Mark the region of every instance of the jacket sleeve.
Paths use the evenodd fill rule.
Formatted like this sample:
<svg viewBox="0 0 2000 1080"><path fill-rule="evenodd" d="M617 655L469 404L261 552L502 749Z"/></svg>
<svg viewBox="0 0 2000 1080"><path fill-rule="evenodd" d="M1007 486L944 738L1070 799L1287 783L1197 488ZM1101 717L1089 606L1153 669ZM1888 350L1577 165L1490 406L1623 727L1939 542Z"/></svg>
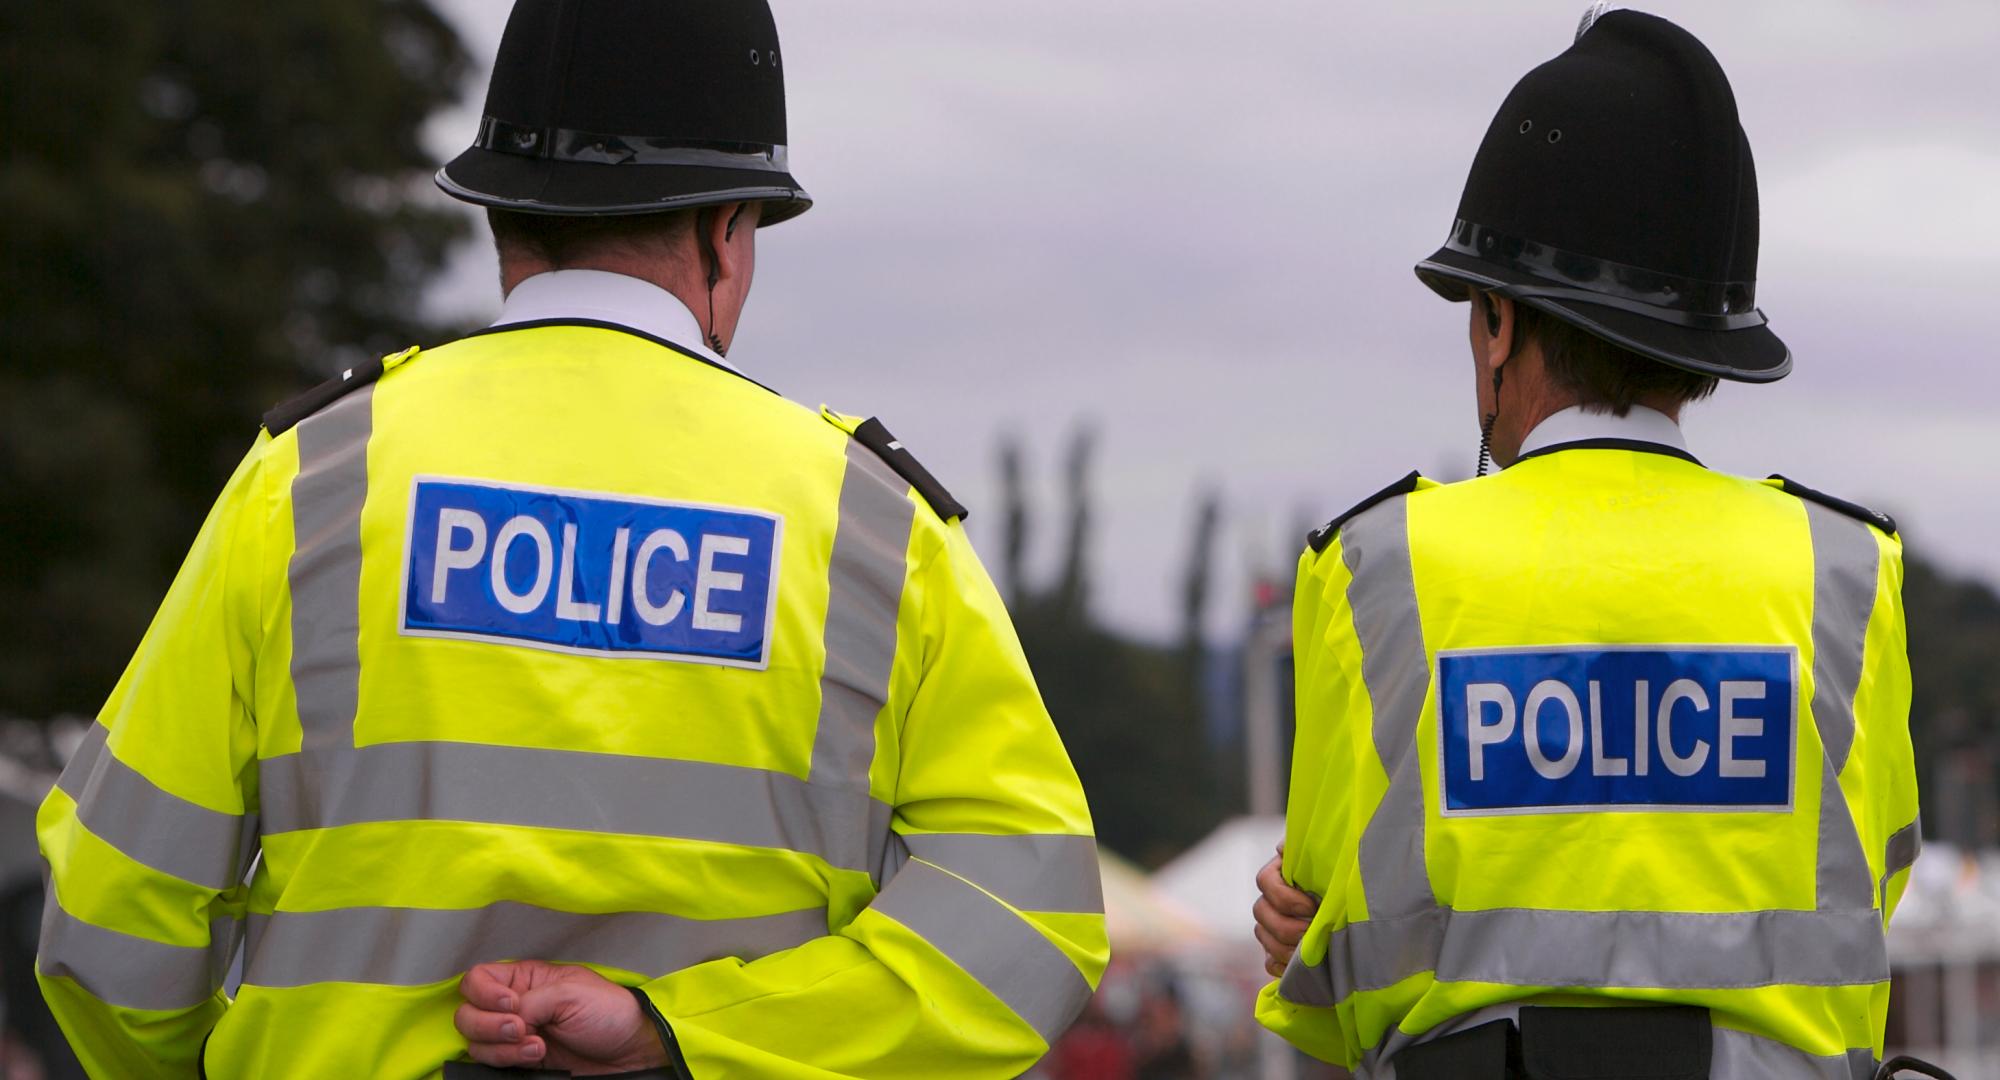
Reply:
<svg viewBox="0 0 2000 1080"><path fill-rule="evenodd" d="M1377 761L1371 778L1360 775L1362 762L1375 762L1370 743L1372 709L1360 671L1361 652L1346 592L1351 577L1337 539L1323 552L1305 551L1299 566L1293 614L1296 732L1287 809L1283 872L1287 881L1321 899L1321 904L1284 978L1266 985L1259 994L1255 1013L1262 1024L1315 1057L1349 1067L1357 1063L1360 1045L1351 1014L1314 988L1310 970L1325 960L1331 933L1363 915L1355 906L1365 904L1357 871L1358 821L1365 821L1368 807L1356 807L1357 798L1378 799L1387 784Z"/></svg>
<svg viewBox="0 0 2000 1080"><path fill-rule="evenodd" d="M1892 915L1902 895L1921 845L1917 781L1909 728L1911 683L1902 595L1903 569L1900 540L1870 528L1879 548L1877 593L1866 633L1862 675L1855 698L1856 734L1840 780L1876 880L1878 901L1885 924Z"/></svg>
<svg viewBox="0 0 2000 1080"><path fill-rule="evenodd" d="M920 509L898 624L897 667L880 754L892 753L893 835L879 895L831 935L753 962L719 961L672 973L641 988L674 1031L691 1076L931 1078L1015 1077L1026 1071L1084 1006L1108 959L1095 847L1081 786L1036 690L1004 606L958 525L945 525Z"/></svg>
<svg viewBox="0 0 2000 1080"><path fill-rule="evenodd" d="M220 988L236 943L247 889L241 885L254 839L255 734L250 711L254 648L262 601L254 584L263 550L260 459L266 436L240 466L209 515L154 621L87 737L40 808L36 831L48 878L36 974L44 996L81 1061L94 1077L196 1077L200 1047L228 1004Z"/></svg>

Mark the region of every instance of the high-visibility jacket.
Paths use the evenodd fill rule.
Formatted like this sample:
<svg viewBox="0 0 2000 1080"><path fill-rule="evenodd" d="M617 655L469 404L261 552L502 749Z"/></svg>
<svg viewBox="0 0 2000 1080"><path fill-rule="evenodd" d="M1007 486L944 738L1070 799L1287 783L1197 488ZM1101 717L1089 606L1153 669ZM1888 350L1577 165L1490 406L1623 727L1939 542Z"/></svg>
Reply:
<svg viewBox="0 0 2000 1080"><path fill-rule="evenodd" d="M459 976L474 963L527 958L582 964L643 991L671 1027L694 1077L1013 1077L1028 1068L1086 1001L1108 957L1086 801L996 593L955 517L963 513L876 423L802 409L743 377L636 333L592 325L526 325L392 357L309 400L303 422L259 438L215 506L143 643L37 822L52 879L38 972L55 1016L96 1076L247 1077L425 1077L466 1052L452 1021ZM241 990L222 992L239 929L244 932Z"/></svg>
<svg viewBox="0 0 2000 1080"><path fill-rule="evenodd" d="M1294 624L1298 721L1283 864L1286 879L1324 899L1287 972L1259 996L1259 1020L1314 1055L1369 1072L1413 1042L1533 1004L1686 1003L1712 1011L1716 1077L1868 1077L1883 1045L1889 974L1883 933L1918 847L1899 542L1888 519L1783 481L1757 482L1712 472L1669 448L1581 444L1542 451L1491 477L1443 486L1413 475L1319 532L1300 562Z"/></svg>

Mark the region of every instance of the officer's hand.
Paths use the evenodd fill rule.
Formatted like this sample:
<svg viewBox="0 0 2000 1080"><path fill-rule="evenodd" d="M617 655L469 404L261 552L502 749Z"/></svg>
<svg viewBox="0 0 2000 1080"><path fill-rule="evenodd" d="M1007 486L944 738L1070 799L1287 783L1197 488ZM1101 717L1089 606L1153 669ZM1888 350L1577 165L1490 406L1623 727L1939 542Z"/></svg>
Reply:
<svg viewBox="0 0 2000 1080"><path fill-rule="evenodd" d="M649 1017L644 1014L632 992L583 967L528 961L476 965L459 982L464 1001L455 1014L456 1029L467 1039L472 1059L487 1066L544 1068L588 1075L656 1068L666 1063L665 1051Z"/></svg>
<svg viewBox="0 0 2000 1080"><path fill-rule="evenodd" d="M1279 842L1275 856L1261 868L1255 878L1261 895L1253 906L1256 939L1266 952L1266 971L1273 977L1281 976L1318 908L1318 901L1309 894L1287 884L1282 877L1283 842Z"/></svg>

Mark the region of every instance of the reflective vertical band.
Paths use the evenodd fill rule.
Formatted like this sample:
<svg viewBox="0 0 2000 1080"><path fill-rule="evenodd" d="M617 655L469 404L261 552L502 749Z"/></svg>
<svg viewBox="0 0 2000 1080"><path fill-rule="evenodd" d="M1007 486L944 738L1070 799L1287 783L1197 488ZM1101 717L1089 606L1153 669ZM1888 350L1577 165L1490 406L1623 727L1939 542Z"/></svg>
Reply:
<svg viewBox="0 0 2000 1080"><path fill-rule="evenodd" d="M1801 501L1808 518L1814 561L1814 593L1812 625L1814 693L1811 706L1825 756L1818 830L1816 900L1822 911L1873 907L1874 887L1856 827L1838 782L1853 742L1856 720L1854 705L1863 670L1867 630L1876 599L1879 552L1870 528L1813 501Z"/></svg>
<svg viewBox="0 0 2000 1080"><path fill-rule="evenodd" d="M367 449L372 432L372 383L305 419L297 428L299 471L292 488L295 548L288 572L291 602L292 650L291 671L305 747L352 745L360 674L359 645L359 600L362 557L360 519L368 488Z"/></svg>
<svg viewBox="0 0 2000 1080"><path fill-rule="evenodd" d="M849 440L839 503L839 517L830 557L821 698L809 778L815 783L852 786L866 793L875 745L874 723L887 700L897 641L897 619L906 577L907 549L916 511L906 484L860 442Z"/></svg>
<svg viewBox="0 0 2000 1080"><path fill-rule="evenodd" d="M926 862L912 859L870 908L892 919L920 937L962 969L1052 1044L1081 1010L1092 992L1089 982L1070 959L1019 916L977 888Z"/></svg>
<svg viewBox="0 0 2000 1080"><path fill-rule="evenodd" d="M86 829L137 863L188 882L222 892L240 882L246 865L245 817L212 810L170 794L121 761L107 748L108 729L94 723L57 783L77 804L77 817Z"/></svg>
<svg viewBox="0 0 2000 1080"><path fill-rule="evenodd" d="M852 789L815 786L788 773L697 761L456 742L397 742L342 749L315 750L263 759L258 763L263 829L268 834L387 821L459 821L708 841L790 850L819 856L838 868L872 873L880 863L880 845L873 839L886 833L891 808Z"/></svg>
<svg viewBox="0 0 2000 1080"><path fill-rule="evenodd" d="M826 910L815 908L751 918L704 920L647 912L577 914L504 901L474 909L353 908L253 916L245 984L269 987L290 987L330 982L409 986L426 985L458 977L475 964L520 959L597 964L654 978L721 957L756 959L828 934Z"/></svg>
<svg viewBox="0 0 2000 1080"><path fill-rule="evenodd" d="M46 889L37 966L43 976L70 978L99 1001L120 1008L160 1011L188 1009L201 1005L222 986L237 939L237 922L219 919L211 923L211 946L174 946L86 923L62 909L53 891Z"/></svg>
<svg viewBox="0 0 2000 1080"><path fill-rule="evenodd" d="M1425 864L1425 816L1416 731L1430 681L1408 538L1407 499L1397 498L1385 501L1343 524L1340 535L1342 557L1351 575L1347 596L1362 654L1362 676L1371 702L1373 741L1389 783L1359 842L1359 863L1370 919L1383 919L1435 909L1436 902Z"/></svg>
<svg viewBox="0 0 2000 1080"><path fill-rule="evenodd" d="M1087 835L906 834L898 838L909 855L935 865L972 882L1021 911L1099 913L1104 909L1095 840Z"/></svg>

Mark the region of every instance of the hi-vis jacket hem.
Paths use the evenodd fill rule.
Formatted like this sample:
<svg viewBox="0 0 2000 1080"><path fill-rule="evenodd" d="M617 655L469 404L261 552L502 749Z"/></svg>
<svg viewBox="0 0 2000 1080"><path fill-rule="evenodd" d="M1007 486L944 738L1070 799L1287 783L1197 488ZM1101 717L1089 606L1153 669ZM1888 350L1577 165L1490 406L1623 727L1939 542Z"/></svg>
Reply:
<svg viewBox="0 0 2000 1080"><path fill-rule="evenodd" d="M727 372L613 327L553 324L508 328L370 367L275 420L231 479L125 676L37 820L52 882L37 971L56 1015L94 1075L431 1077L465 1050L451 1023L459 975L478 962L531 958L587 965L639 991L671 1028L693 1076L1017 1076L1082 1008L1107 959L1094 841L1081 789L1035 689L1001 603L933 479L918 491L900 445L870 448L847 417L819 417ZM241 940L242 986L232 999L221 985Z"/></svg>

